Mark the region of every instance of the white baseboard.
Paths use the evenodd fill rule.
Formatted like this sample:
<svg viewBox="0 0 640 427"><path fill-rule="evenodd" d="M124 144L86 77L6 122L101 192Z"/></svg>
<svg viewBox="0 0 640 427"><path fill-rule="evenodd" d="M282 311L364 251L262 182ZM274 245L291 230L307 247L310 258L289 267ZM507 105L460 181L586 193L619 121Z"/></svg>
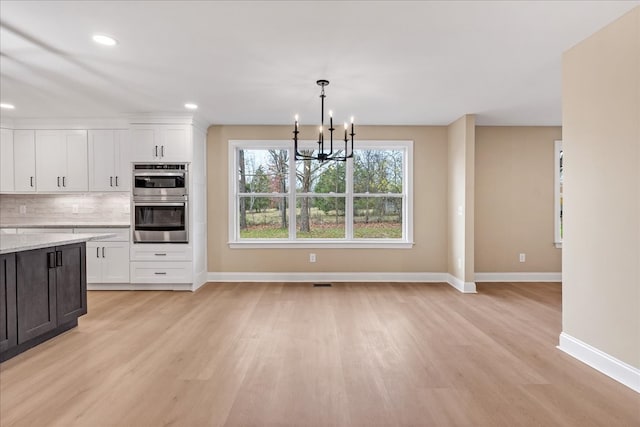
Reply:
<svg viewBox="0 0 640 427"><path fill-rule="evenodd" d="M476 288L476 282L465 282L455 276L448 274L448 278L447 282L452 286L459 291L463 293L477 293Z"/></svg>
<svg viewBox="0 0 640 427"><path fill-rule="evenodd" d="M262 272L258 273L254 272L209 272L207 278L208 282L333 282L417 282L448 283L448 273L420 273L398 272L361 272L357 273L347 272Z"/></svg>
<svg viewBox="0 0 640 427"><path fill-rule="evenodd" d="M209 272L207 278L208 282L406 282L429 283L447 283L463 293L476 293L475 282L463 282L448 273L430 272L409 273L405 272L365 272L355 273L345 272L341 273L335 272L279 272L275 273L271 272L258 273L254 272Z"/></svg>
<svg viewBox="0 0 640 427"><path fill-rule="evenodd" d="M184 284L133 284L129 283L119 284L108 284L97 283L93 284L87 284L87 291L102 291L106 290L111 291L119 291L126 290L130 291L147 290L153 290L188 291L192 291L192 284L188 283Z"/></svg>
<svg viewBox="0 0 640 427"><path fill-rule="evenodd" d="M640 394L640 369L634 367L623 362L580 340L562 332L559 338L559 344L557 348L606 375L630 388Z"/></svg>
<svg viewBox="0 0 640 427"><path fill-rule="evenodd" d="M475 272L475 282L562 282L562 272L492 272L481 272L483 273Z"/></svg>

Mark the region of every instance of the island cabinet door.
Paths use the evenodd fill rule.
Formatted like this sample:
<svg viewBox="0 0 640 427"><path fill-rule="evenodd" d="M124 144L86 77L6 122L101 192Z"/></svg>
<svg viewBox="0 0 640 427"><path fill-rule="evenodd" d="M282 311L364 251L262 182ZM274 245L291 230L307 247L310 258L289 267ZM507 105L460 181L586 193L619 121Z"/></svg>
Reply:
<svg viewBox="0 0 640 427"><path fill-rule="evenodd" d="M16 297L16 287L15 254L0 255L0 352L3 352L17 345L17 320Z"/></svg>
<svg viewBox="0 0 640 427"><path fill-rule="evenodd" d="M56 277L55 248L21 251L16 254L16 278L18 317L18 345L57 327L56 310Z"/></svg>
<svg viewBox="0 0 640 427"><path fill-rule="evenodd" d="M56 275L57 297L57 324L61 325L68 322L73 321L78 317L87 313L86 288L86 243L75 244L56 247Z"/></svg>

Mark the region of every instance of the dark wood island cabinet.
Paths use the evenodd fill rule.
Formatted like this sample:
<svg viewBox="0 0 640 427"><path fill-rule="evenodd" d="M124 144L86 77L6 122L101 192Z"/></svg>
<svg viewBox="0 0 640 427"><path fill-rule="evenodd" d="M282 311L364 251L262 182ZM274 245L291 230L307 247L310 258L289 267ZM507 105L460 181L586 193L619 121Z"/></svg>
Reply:
<svg viewBox="0 0 640 427"><path fill-rule="evenodd" d="M0 362L8 359L57 335L78 325L78 317L87 313L86 284L86 242L37 249L20 251L15 253L0 255Z"/></svg>

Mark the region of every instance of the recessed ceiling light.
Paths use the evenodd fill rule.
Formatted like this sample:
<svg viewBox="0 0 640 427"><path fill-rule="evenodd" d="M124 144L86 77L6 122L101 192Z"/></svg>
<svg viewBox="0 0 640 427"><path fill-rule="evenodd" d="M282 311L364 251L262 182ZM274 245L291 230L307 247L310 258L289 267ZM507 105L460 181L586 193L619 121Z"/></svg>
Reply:
<svg viewBox="0 0 640 427"><path fill-rule="evenodd" d="M112 37L102 34L94 34L92 38L94 42L107 46L113 46L117 44L117 40Z"/></svg>
<svg viewBox="0 0 640 427"><path fill-rule="evenodd" d="M5 109L15 109L15 106L11 104L5 103L0 103L0 108Z"/></svg>
<svg viewBox="0 0 640 427"><path fill-rule="evenodd" d="M198 107L198 105L193 103L186 103L185 102L184 107L191 110L196 110Z"/></svg>

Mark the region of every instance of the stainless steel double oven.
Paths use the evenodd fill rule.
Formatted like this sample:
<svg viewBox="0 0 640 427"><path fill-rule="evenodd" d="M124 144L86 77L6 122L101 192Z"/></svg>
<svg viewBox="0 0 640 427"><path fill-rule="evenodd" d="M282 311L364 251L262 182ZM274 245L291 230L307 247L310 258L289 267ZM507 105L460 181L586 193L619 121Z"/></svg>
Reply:
<svg viewBox="0 0 640 427"><path fill-rule="evenodd" d="M175 164L141 164L133 163L133 170L133 243L188 243L189 239L188 208L188 165L183 163Z"/></svg>

